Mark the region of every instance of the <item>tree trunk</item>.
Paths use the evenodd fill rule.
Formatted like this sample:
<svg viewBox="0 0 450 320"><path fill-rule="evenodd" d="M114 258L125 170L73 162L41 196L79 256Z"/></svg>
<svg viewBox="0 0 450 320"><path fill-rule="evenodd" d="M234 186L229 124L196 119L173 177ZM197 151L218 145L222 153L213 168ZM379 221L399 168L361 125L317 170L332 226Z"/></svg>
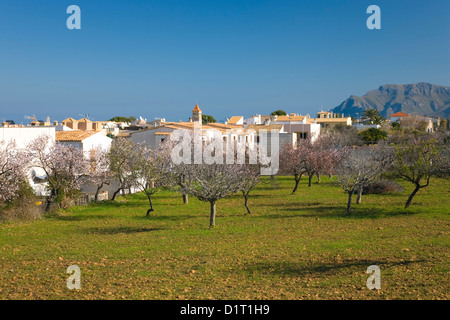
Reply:
<svg viewBox="0 0 450 320"><path fill-rule="evenodd" d="M245 201L245 206L247 210L247 213L250 214L252 213L248 205L248 196L249 194L243 191L243 193L242 191Z"/></svg>
<svg viewBox="0 0 450 320"><path fill-rule="evenodd" d="M312 174L308 174L308 187L311 187L312 183L312 178L314 174L315 173L310 173Z"/></svg>
<svg viewBox="0 0 450 320"><path fill-rule="evenodd" d="M321 181L320 174L319 172L316 172L316 175L318 179L317 183L319 183L320 185Z"/></svg>
<svg viewBox="0 0 450 320"><path fill-rule="evenodd" d="M420 189L421 188L420 185L416 184L416 186L414 190L409 197L406 203L405 208L408 208L409 207L411 203L413 198Z"/></svg>
<svg viewBox="0 0 450 320"><path fill-rule="evenodd" d="M183 194L182 196L184 205L185 204L188 204L189 199L187 194Z"/></svg>
<svg viewBox="0 0 450 320"><path fill-rule="evenodd" d="M214 227L215 225L216 206L215 201L210 201L210 228Z"/></svg>
<svg viewBox="0 0 450 320"><path fill-rule="evenodd" d="M45 210L46 212L50 211L51 204L53 201L51 200L51 196L47 198L47 201Z"/></svg>
<svg viewBox="0 0 450 320"><path fill-rule="evenodd" d="M45 210L47 212L49 212L51 208L51 205L55 200L57 196L57 191L54 189L51 190L51 195L47 198L47 202Z"/></svg>
<svg viewBox="0 0 450 320"><path fill-rule="evenodd" d="M292 192L293 195L296 192L299 185L300 180L302 175L295 174L294 176L295 178L295 186Z"/></svg>
<svg viewBox="0 0 450 320"><path fill-rule="evenodd" d="M117 195L121 190L123 188L120 187L119 189L115 191L113 195L111 200L114 201Z"/></svg>
<svg viewBox="0 0 450 320"><path fill-rule="evenodd" d="M346 213L349 214L351 209L351 204L352 198L354 191L348 191L348 201L347 206Z"/></svg>
<svg viewBox="0 0 450 320"><path fill-rule="evenodd" d="M362 187L359 191L358 189L357 199L356 203L359 204L362 202Z"/></svg>
<svg viewBox="0 0 450 320"><path fill-rule="evenodd" d="M146 216L149 216L150 212L153 212L154 210L152 201L151 194L147 194L148 200L149 200L150 208L147 212Z"/></svg>
<svg viewBox="0 0 450 320"><path fill-rule="evenodd" d="M94 201L97 202L98 200L98 195L100 191L103 186L103 182L100 186L97 186L97 189L95 195Z"/></svg>

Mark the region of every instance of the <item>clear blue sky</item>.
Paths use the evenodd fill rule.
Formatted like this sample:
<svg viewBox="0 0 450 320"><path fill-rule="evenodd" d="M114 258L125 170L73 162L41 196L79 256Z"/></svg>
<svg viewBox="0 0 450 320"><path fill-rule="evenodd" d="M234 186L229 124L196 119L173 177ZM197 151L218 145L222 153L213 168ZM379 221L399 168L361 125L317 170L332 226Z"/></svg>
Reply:
<svg viewBox="0 0 450 320"><path fill-rule="evenodd" d="M44 120L47 115L57 120L86 113L96 120L105 120L117 115L142 116L150 120L160 116L172 121L187 120L197 99L202 110L219 120L235 115L267 114L278 108L305 114L335 107L351 95L360 95L383 84L425 82L450 86L450 0L415 1L409 0L249 1L241 0L175 1L63 0L45 1L1 0L0 5L0 120L5 118L24 122L24 115L35 115ZM381 6L382 30L368 30L366 8L372 4ZM81 7L81 30L68 30L66 9L71 3Z"/></svg>

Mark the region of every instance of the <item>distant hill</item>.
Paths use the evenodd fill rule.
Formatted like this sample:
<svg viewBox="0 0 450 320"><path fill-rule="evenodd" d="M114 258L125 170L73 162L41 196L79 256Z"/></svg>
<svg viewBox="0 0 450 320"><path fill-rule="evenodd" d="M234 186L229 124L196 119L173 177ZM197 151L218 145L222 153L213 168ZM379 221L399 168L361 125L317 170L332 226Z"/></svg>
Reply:
<svg viewBox="0 0 450 320"><path fill-rule="evenodd" d="M363 97L352 96L343 102L338 106L331 110L335 113L344 113L345 116L357 117L357 112L361 117L364 110L371 109L376 109L385 117L400 111L409 114L436 116L446 118L450 116L450 87L435 85L427 83L414 83L416 84L398 85L394 84L382 85L377 89L369 91Z"/></svg>

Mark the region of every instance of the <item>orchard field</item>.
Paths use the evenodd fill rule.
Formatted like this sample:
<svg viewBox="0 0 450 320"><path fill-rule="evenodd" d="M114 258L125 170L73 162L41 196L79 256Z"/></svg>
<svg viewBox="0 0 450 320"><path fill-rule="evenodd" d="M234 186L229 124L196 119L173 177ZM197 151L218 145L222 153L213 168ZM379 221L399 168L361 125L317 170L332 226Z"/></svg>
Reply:
<svg viewBox="0 0 450 320"><path fill-rule="evenodd" d="M120 198L114 202L105 202L72 208L33 222L11 222L0 225L0 299L293 299L450 299L449 263L450 227L450 181L435 179L417 194L410 208L404 210L404 205L413 185L402 183L406 190L402 193L364 196L360 205L353 204L351 215L345 214L347 195L337 186L327 179L308 188L306 180L302 180L296 195L291 195L294 180L289 177L278 177L275 184L261 184L251 193L249 203L253 213L247 215L240 193L217 202L216 227L209 229L209 204L190 197L189 204L183 204L181 195L166 190L154 195L155 212L146 218L148 200L142 193ZM381 290L370 291L366 286L368 275L364 272L372 264L381 268ZM70 265L78 265L81 270L81 290L69 290L65 284L69 275L65 272Z"/></svg>

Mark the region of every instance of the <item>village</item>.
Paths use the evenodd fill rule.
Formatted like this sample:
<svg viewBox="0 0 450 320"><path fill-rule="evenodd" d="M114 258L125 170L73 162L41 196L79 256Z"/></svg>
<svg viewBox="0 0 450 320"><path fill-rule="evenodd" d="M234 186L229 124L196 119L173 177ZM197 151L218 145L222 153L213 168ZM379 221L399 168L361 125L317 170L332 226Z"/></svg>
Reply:
<svg viewBox="0 0 450 320"><path fill-rule="evenodd" d="M0 298L4 314L20 315L26 309L34 316L49 316L48 303L22 308L8 300L64 300L76 311L80 300L106 300L93 309L102 317L129 311L121 301L138 300L144 314L159 315L172 319L203 318L289 319L305 311L326 319L349 311L348 302L324 309L317 303L307 304L313 300L450 300L449 266L450 188L450 83L449 0L350 1L128 1L0 1L0 212ZM401 313L417 314L420 304L399 309Z"/></svg>
<svg viewBox="0 0 450 320"><path fill-rule="evenodd" d="M129 139L135 143L156 149L177 130L193 131L198 125L203 139L207 141L218 135L222 137L224 143L232 141L249 145L256 145L263 141L276 141L277 148L282 148L287 145L295 149L299 141L308 139L312 142L319 138L320 134L334 128L341 127L352 127L360 131L372 128L378 129L383 125L403 124L410 125L421 122L423 131L430 133L440 127L440 119L436 118L417 116L410 116L402 112L394 113L384 120L375 124L370 123L367 119L363 122L358 119L321 110L313 117L296 113L281 115L263 115L257 114L247 118L243 116L232 116L223 123L209 122L210 116L204 116L197 103L192 110L188 121L170 122L163 118L147 121L141 117L131 122L101 121L93 121L85 117L77 120L70 117L61 121L39 120L34 115L30 124L16 124L12 121L5 121L0 128L0 142L6 144L12 140L18 149L26 149L35 138L43 135L48 136L51 142L62 145L73 146L79 148L86 159L90 158L94 150L99 148L108 152L114 139L121 138ZM37 196L49 196L45 174L42 168L33 167L28 176L28 180ZM111 199L118 186L116 182L103 186L99 195L100 199ZM81 189L88 199L93 199L96 189L87 183ZM269 153L271 148L269 143L266 147Z"/></svg>

